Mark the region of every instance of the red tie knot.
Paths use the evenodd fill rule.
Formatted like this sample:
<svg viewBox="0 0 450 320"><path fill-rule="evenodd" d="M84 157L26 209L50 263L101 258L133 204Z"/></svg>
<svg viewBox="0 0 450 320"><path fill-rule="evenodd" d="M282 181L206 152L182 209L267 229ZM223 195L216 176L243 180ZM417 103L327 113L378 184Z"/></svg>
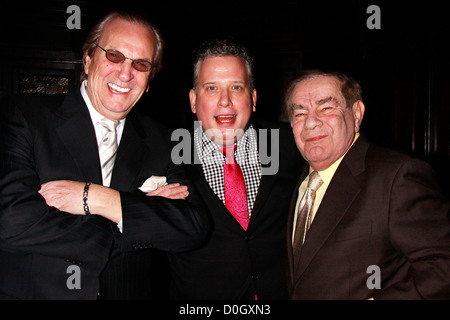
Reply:
<svg viewBox="0 0 450 320"><path fill-rule="evenodd" d="M223 154L226 158L226 162L227 164L231 164L235 162L234 159L234 153L237 147L234 143L233 145L229 145L225 146L220 149Z"/></svg>

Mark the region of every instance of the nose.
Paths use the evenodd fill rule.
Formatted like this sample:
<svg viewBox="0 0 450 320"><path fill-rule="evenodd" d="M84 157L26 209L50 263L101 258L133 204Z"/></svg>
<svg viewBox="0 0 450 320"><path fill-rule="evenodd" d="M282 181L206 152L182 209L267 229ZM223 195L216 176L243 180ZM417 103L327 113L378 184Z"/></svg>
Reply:
<svg viewBox="0 0 450 320"><path fill-rule="evenodd" d="M224 90L221 94L219 98L219 103L218 101L219 106L224 107L228 107L232 105L232 101L230 95L228 91Z"/></svg>
<svg viewBox="0 0 450 320"><path fill-rule="evenodd" d="M133 71L132 62L127 60L126 60L119 64L119 79L122 81L126 82L130 81L133 77Z"/></svg>
<svg viewBox="0 0 450 320"><path fill-rule="evenodd" d="M308 114L306 117L304 124L305 129L309 129L311 130L322 125L322 121L314 114Z"/></svg>

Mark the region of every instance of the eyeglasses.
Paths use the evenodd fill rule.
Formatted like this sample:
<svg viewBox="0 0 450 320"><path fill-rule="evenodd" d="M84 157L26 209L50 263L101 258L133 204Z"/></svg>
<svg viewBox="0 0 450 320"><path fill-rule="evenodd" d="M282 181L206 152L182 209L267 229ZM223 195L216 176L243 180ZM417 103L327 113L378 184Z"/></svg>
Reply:
<svg viewBox="0 0 450 320"><path fill-rule="evenodd" d="M107 50L101 47L97 44L96 45L96 46L103 50L105 53L106 58L110 61L116 64L122 63L127 59L131 60L132 61L132 65L135 70L142 72L149 72L152 66L152 63L146 60L142 59L133 59L126 57L125 56L125 55L118 51L111 49Z"/></svg>

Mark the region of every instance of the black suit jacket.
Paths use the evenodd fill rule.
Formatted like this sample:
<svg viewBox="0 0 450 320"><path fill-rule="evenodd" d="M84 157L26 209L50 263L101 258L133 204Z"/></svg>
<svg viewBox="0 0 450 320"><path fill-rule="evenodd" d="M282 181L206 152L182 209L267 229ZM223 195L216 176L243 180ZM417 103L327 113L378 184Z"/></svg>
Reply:
<svg viewBox="0 0 450 320"><path fill-rule="evenodd" d="M199 192L209 211L211 222L211 232L205 245L198 249L184 253L168 254L172 270L172 279L171 294L173 299L254 299L256 294L261 299L287 299L286 274L287 262L286 257L285 236L288 208L291 196L296 180L296 176L304 162L294 144L290 127L260 122L253 122L254 127L259 134L259 129L267 129L270 137L271 129L279 129L279 168L276 174L262 176L247 232L243 229L212 190L205 178L200 164L192 164L188 166L188 175Z"/></svg>
<svg viewBox="0 0 450 320"><path fill-rule="evenodd" d="M300 257L297 261L293 261L291 239L294 210L300 184L306 176L308 169L301 175L291 205L288 228L289 274L290 295L294 299L439 299L450 299L450 226L447 217L449 205L437 186L432 169L424 162L396 152L371 145L361 135L341 162L326 192L305 240Z"/></svg>
<svg viewBox="0 0 450 320"><path fill-rule="evenodd" d="M20 96L2 105L2 128L0 156L0 294L18 299L97 299L100 291L100 298L121 299L150 298L149 281L151 263L151 247L166 250L186 250L199 245L206 232L204 221L190 201L170 200L158 197L146 197L137 189L150 175L167 176L169 182L175 181L188 184L182 167L173 165L170 158L171 145L169 132L153 120L130 113L126 121L112 174L111 187L121 191L124 233L120 235L116 225L99 216L78 216L69 214L48 206L38 192L41 184L52 180L71 180L103 184L97 145L93 124L81 95L78 91L64 96ZM81 289L68 290L66 282L70 274L67 268L72 265L80 267Z"/></svg>

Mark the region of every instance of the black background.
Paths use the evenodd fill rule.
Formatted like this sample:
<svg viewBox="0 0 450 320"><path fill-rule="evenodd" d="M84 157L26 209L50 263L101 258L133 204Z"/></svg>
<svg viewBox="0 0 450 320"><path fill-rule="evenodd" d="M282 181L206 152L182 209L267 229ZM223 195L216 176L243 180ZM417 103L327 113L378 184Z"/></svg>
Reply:
<svg viewBox="0 0 450 320"><path fill-rule="evenodd" d="M135 108L151 115L172 128L191 126L194 119L189 107L188 92L192 85L192 53L204 39L233 36L246 42L255 57L255 74L258 99L256 117L272 120L283 119L282 104L284 91L290 79L301 69L318 68L336 69L356 78L362 86L366 110L361 129L369 138L380 144L412 153L430 162L437 171L442 186L448 192L450 159L449 92L449 25L443 2L369 1L283 1L133 1L55 1L16 1L0 4L2 39L0 43L0 97L22 91L17 79L21 73L65 73L70 76L70 89L78 87L81 68L81 46L89 30L98 19L113 9L132 8L146 15L160 30L166 43L163 61L164 68L151 83L150 91ZM73 3L81 8L81 30L69 30L65 23L70 16L65 9ZM377 5L381 10L381 29L370 30L365 23L372 14L366 12L369 5Z"/></svg>

